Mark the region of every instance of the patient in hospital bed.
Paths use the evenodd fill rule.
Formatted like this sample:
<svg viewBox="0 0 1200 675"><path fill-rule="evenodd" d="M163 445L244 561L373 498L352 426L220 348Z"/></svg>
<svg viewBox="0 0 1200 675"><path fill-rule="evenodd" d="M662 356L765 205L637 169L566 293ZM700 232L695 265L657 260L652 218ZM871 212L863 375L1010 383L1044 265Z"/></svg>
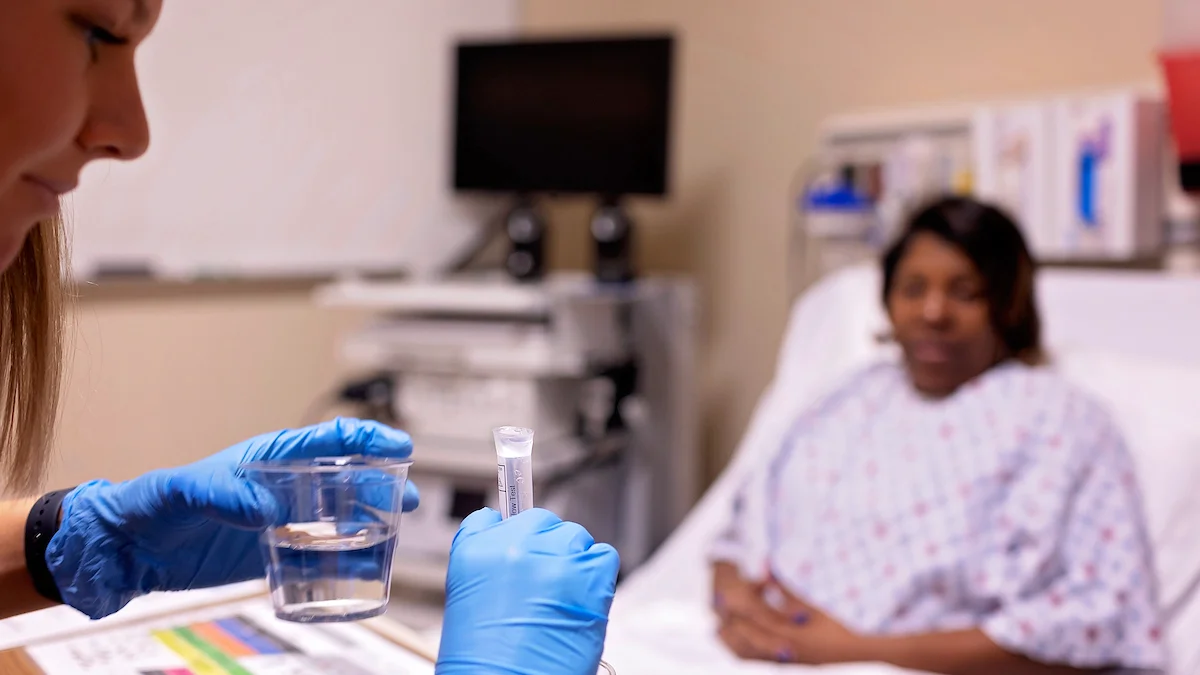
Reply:
<svg viewBox="0 0 1200 675"><path fill-rule="evenodd" d="M1105 669L1157 671L1165 667L1151 553L1130 458L1107 411L1041 365L1040 323L1033 294L1034 265L1016 226L998 210L969 200L951 197L919 211L884 261L884 299L902 359L861 370L796 420L783 446L740 487L729 523L714 546L714 602L723 642L742 658L813 664L874 661L935 673L1050 673Z"/></svg>

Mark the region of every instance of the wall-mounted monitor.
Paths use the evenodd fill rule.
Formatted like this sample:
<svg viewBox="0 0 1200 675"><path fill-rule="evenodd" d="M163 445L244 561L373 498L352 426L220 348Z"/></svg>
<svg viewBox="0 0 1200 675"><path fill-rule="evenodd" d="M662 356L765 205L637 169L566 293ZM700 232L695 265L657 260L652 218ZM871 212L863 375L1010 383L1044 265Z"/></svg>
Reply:
<svg viewBox="0 0 1200 675"><path fill-rule="evenodd" d="M453 185L457 190L518 193L585 193L613 197L625 195L662 195L667 192L674 48L674 38L666 35L595 38L529 39L461 44L457 47L453 163Z"/></svg>

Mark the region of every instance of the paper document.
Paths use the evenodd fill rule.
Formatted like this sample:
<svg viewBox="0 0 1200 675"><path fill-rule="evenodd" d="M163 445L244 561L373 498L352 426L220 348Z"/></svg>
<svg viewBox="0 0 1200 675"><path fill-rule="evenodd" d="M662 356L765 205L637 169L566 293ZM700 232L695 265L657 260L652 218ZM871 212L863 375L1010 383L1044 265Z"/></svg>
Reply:
<svg viewBox="0 0 1200 675"><path fill-rule="evenodd" d="M276 619L269 599L262 598L145 621L101 632L41 644L26 649L27 654L48 675L433 675L433 664L358 624L294 624Z"/></svg>
<svg viewBox="0 0 1200 675"><path fill-rule="evenodd" d="M185 611L197 607L249 597L266 593L266 584L260 580L223 587L175 593L157 593L137 598L118 613L98 621L93 621L81 613L69 607L62 606L35 612L0 621L0 651L24 646L49 639L106 629L173 612Z"/></svg>

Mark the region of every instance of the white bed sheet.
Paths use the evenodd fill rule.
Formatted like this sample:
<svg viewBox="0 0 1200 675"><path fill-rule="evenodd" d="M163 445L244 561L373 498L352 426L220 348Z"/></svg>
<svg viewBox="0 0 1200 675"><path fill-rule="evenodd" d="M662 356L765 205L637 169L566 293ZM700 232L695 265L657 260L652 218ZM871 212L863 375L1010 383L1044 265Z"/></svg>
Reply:
<svg viewBox="0 0 1200 675"><path fill-rule="evenodd" d="M1045 322L1046 343L1066 374L1105 399L1126 429L1144 483L1174 479L1168 489L1148 490L1159 498L1151 510L1151 527L1170 550L1160 552L1160 571L1165 563L1174 578L1166 587L1178 605L1169 635L1177 659L1172 675L1200 674L1200 648L1193 637L1200 634L1200 609L1193 582L1200 577L1200 490L1188 489L1183 463L1200 475L1200 430L1193 435L1189 423L1200 421L1200 278L1172 278L1157 273L1047 270L1038 279L1039 302ZM672 536L651 559L622 584L614 603L605 657L623 675L678 673L682 675L796 672L806 669L737 661L715 638L715 624L708 608L709 574L704 555L742 475L774 450L795 415L850 371L888 353L890 348L873 339L887 328L880 304L880 277L873 264L845 269L822 280L795 304L772 382L763 395L732 462ZM860 674L905 672L888 666L862 664L823 670ZM1162 461L1181 462L1166 469Z"/></svg>
<svg viewBox="0 0 1200 675"><path fill-rule="evenodd" d="M701 675L761 675L771 673L817 672L850 675L894 675L911 672L883 664L867 663L817 667L788 666L764 662L740 661L715 638L717 627L715 619L703 599L683 600L660 599L648 603L610 623L604 658L622 675L644 674Z"/></svg>

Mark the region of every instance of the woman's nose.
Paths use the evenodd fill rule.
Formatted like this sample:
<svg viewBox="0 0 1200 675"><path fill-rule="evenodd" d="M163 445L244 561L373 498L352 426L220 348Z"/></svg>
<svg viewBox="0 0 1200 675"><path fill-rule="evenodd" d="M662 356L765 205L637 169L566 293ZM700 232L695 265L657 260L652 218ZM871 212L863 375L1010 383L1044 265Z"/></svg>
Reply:
<svg viewBox="0 0 1200 675"><path fill-rule="evenodd" d="M120 86L106 87L107 95L94 98L88 118L77 139L82 148L92 157L125 160L135 159L147 153L150 141L149 126L144 106L135 75L131 74L127 81Z"/></svg>
<svg viewBox="0 0 1200 675"><path fill-rule="evenodd" d="M924 299L922 307L922 316L925 321L932 323L938 323L942 321L946 318L946 302L943 294L934 292L928 294Z"/></svg>

